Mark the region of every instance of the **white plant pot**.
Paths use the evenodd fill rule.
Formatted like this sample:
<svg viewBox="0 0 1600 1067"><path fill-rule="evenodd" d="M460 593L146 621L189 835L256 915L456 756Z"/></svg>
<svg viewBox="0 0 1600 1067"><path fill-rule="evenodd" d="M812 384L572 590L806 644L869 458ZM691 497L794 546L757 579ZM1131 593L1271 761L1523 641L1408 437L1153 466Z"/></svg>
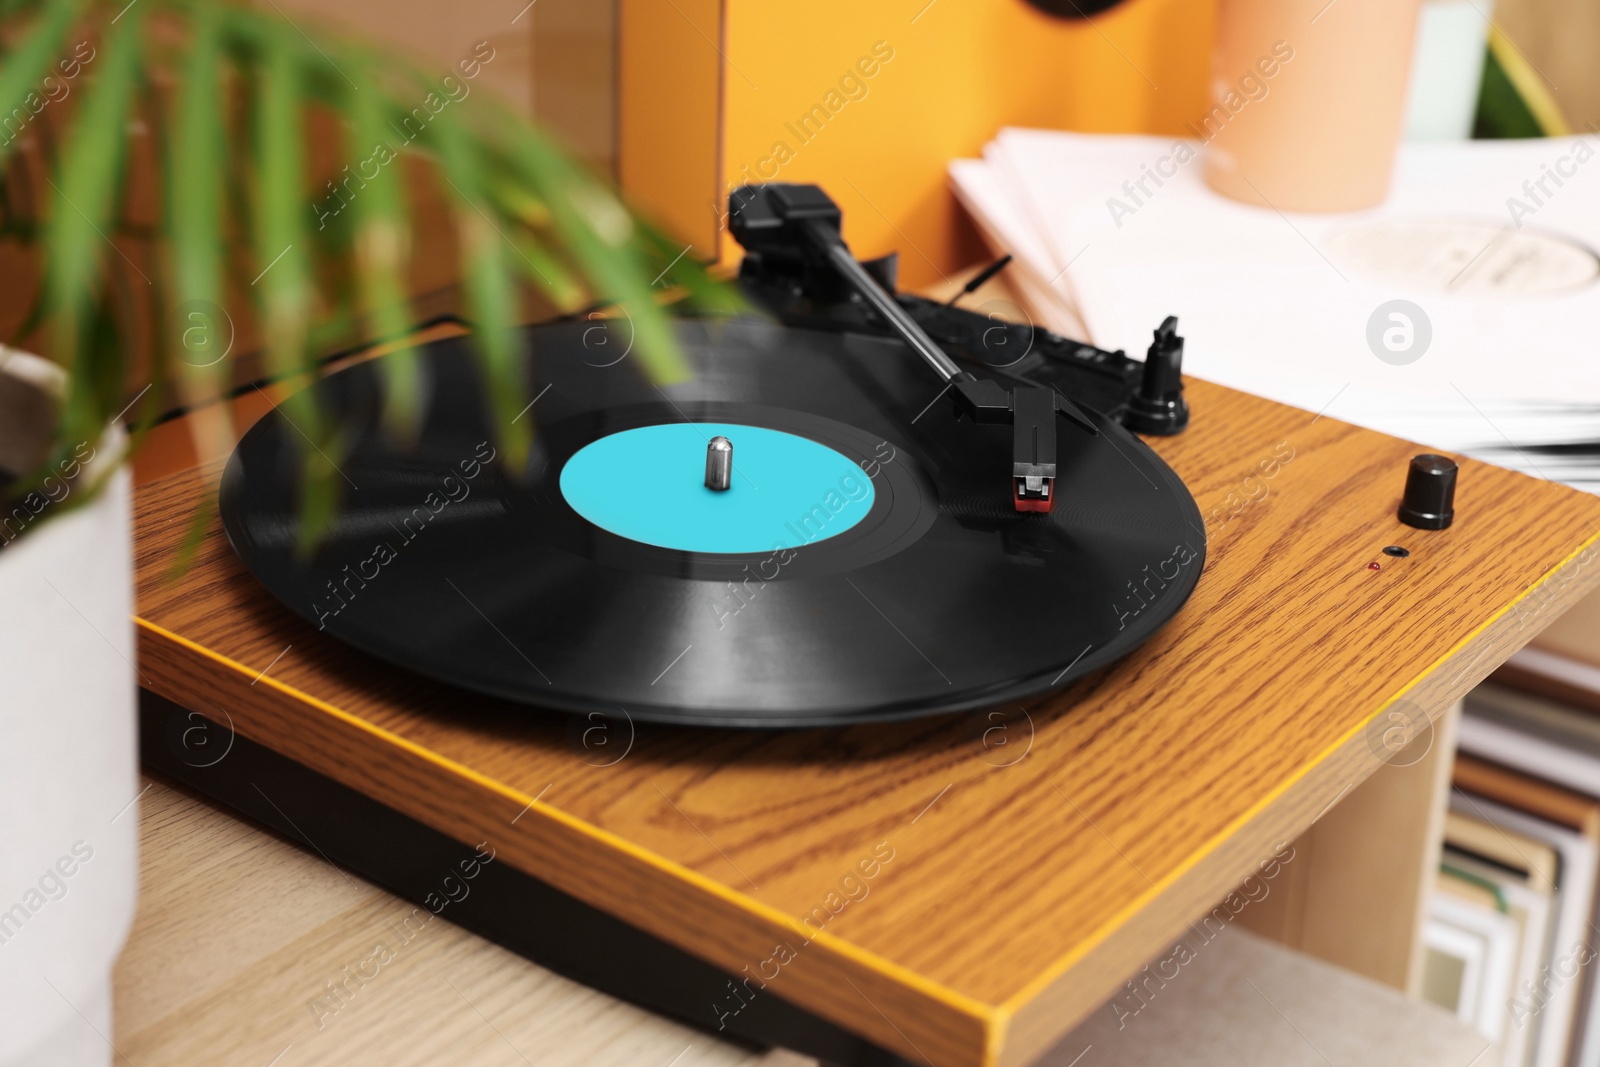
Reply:
<svg viewBox="0 0 1600 1067"><path fill-rule="evenodd" d="M40 521L106 468L123 438L114 430L80 454L93 457L76 482L56 479L38 499L0 513L0 651L0 1067L86 1067L113 1062L110 971L132 922L137 885L138 791L130 517L131 478L123 468L94 502L45 523ZM40 460L40 440L54 424L61 372L45 360L0 348L0 467L22 471Z"/></svg>

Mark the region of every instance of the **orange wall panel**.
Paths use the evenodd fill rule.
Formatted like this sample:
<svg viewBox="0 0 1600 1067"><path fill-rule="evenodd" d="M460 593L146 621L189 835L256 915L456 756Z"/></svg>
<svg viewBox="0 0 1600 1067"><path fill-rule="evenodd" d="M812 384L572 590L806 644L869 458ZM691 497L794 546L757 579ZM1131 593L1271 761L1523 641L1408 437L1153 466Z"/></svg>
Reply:
<svg viewBox="0 0 1600 1067"><path fill-rule="evenodd" d="M722 0L618 0L618 132L617 181L631 202L707 257L715 253L718 221L710 207L721 170L723 58L722 35L724 14Z"/></svg>
<svg viewBox="0 0 1600 1067"><path fill-rule="evenodd" d="M627 89L629 53L623 58L623 185L635 201L674 225L680 218L701 220L684 237L704 242L703 227L731 188L748 180L817 181L845 208L847 238L862 257L900 250L904 285L925 285L972 257L965 228L944 177L949 159L975 155L1004 124L1084 130L1178 133L1204 109L1216 0L1134 0L1090 21L1056 21L1018 0L813 0L803 4L760 0L721 0L716 34L688 24L711 0L686 8L684 0L624 0L624 41L701 32L672 64L686 80L681 92L658 74L649 100ZM677 115L675 129L650 134L676 139L681 170L670 177L627 171L631 112ZM704 183L705 137L714 130L719 158L715 185ZM703 62L712 63L721 79L716 108L707 108ZM736 257L738 249L723 232L720 253ZM650 24L648 31L626 25L630 13ZM666 61L656 55L642 60L660 68Z"/></svg>

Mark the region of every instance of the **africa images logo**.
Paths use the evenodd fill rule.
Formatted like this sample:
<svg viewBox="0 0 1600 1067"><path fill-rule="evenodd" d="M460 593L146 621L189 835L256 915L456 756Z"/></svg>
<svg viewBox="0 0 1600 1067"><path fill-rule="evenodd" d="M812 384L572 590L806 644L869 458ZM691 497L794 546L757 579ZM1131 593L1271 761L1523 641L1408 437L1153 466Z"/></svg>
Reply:
<svg viewBox="0 0 1600 1067"><path fill-rule="evenodd" d="M401 519L399 526L389 523L398 538L393 544L387 539L378 542L370 555L351 565L345 565L337 578L326 581L329 599L314 601L312 608L319 629L325 629L328 619L336 617L373 581L379 578L385 568L399 558L400 551L416 539L428 525L448 507L464 503L472 493L472 482L497 455L497 451L486 441L479 444L472 458L461 460L459 464L460 476L452 472L441 479L440 489L428 492L422 503Z"/></svg>
<svg viewBox="0 0 1600 1067"><path fill-rule="evenodd" d="M1128 596L1111 606L1119 619L1119 630L1123 629L1147 607L1157 599L1170 583L1178 578L1183 568L1199 558L1199 554L1186 543L1175 545L1170 555L1153 565L1146 564L1141 572L1141 579L1127 581Z"/></svg>

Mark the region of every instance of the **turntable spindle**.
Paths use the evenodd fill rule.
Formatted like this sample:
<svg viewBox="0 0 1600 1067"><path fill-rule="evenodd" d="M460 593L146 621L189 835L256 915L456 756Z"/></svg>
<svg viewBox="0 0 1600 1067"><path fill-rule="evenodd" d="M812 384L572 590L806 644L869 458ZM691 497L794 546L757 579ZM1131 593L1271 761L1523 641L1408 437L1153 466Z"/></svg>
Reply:
<svg viewBox="0 0 1600 1067"><path fill-rule="evenodd" d="M728 438L719 435L714 437L709 441L706 455L705 486L713 490L723 491L730 488L733 448Z"/></svg>

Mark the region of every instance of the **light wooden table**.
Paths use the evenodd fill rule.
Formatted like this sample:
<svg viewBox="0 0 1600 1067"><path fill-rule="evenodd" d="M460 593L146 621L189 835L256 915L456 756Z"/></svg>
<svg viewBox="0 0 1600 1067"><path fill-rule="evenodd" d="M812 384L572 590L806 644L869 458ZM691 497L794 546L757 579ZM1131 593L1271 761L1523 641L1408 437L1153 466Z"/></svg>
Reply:
<svg viewBox="0 0 1600 1067"><path fill-rule="evenodd" d="M418 921L428 913L334 866L317 855L256 826L162 777L147 777L141 800L141 884L135 927L115 971L115 1043L121 1064L137 1067L349 1067L353 1065L511 1067L801 1067L812 1062L780 1051L766 1054L719 1040L559 977L440 918Z"/></svg>

